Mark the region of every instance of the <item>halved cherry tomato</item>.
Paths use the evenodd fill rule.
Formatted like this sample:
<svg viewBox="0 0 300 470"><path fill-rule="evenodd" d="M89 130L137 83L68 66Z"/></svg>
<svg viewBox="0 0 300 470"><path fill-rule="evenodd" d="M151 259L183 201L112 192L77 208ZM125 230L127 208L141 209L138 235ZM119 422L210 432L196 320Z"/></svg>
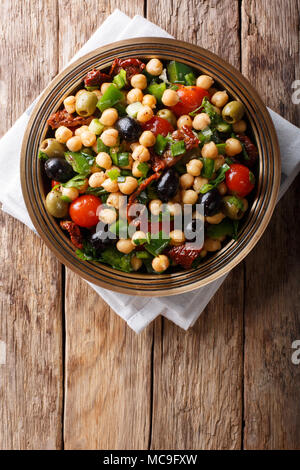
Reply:
<svg viewBox="0 0 300 470"><path fill-rule="evenodd" d="M53 180L51 180L51 185L52 189L53 187L61 184L60 182Z"/></svg>
<svg viewBox="0 0 300 470"><path fill-rule="evenodd" d="M93 195L83 195L74 200L70 205L69 209L69 213L71 218L73 222L81 227L90 228L94 226L100 221L98 216L99 212L99 208L102 204L101 200L97 197Z"/></svg>
<svg viewBox="0 0 300 470"><path fill-rule="evenodd" d="M169 132L173 132L174 130L173 126L165 119L158 116L154 116L149 120L143 124L143 130L150 130L156 137L159 133L160 134L166 137Z"/></svg>
<svg viewBox="0 0 300 470"><path fill-rule="evenodd" d="M255 178L253 174L246 166L239 164L232 164L229 169L226 173L226 184L230 192L238 196L243 197L247 196L253 189L255 185Z"/></svg>
<svg viewBox="0 0 300 470"><path fill-rule="evenodd" d="M196 86L189 86L179 85L177 93L179 97L179 102L175 106L169 107L176 115L178 117L182 115L188 114L193 111L201 105L204 97L209 98L209 94L207 90L201 88Z"/></svg>

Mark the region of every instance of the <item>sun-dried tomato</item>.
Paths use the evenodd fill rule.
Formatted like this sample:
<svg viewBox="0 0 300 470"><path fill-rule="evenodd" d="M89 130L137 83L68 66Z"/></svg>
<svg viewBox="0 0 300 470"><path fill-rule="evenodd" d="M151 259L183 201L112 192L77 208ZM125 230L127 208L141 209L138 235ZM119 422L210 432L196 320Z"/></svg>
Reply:
<svg viewBox="0 0 300 470"><path fill-rule="evenodd" d="M241 161L245 165L249 167L253 167L257 160L259 154L258 153L258 149L248 136L244 135L237 135L237 137L243 144L247 154L248 158L246 158L243 153L240 158L239 161Z"/></svg>
<svg viewBox="0 0 300 470"><path fill-rule="evenodd" d="M127 208L127 218L130 223L133 219L132 217L128 215L130 207L135 203L135 201L142 191L153 181L159 178L162 175L159 173L154 173L142 182L136 191L134 193L133 192L129 198Z"/></svg>
<svg viewBox="0 0 300 470"><path fill-rule="evenodd" d="M198 258L201 250L203 248L190 248L186 243L184 244L179 246L175 246L168 250L168 254L175 263L180 265L184 268L186 269L190 269L194 260Z"/></svg>
<svg viewBox="0 0 300 470"><path fill-rule="evenodd" d="M182 155L175 157L172 156L170 150L166 150L163 154L162 156L159 156L152 151L152 153L150 149L151 156L151 160L150 161L151 167L154 172L157 172L175 165L182 157Z"/></svg>
<svg viewBox="0 0 300 470"><path fill-rule="evenodd" d="M181 127L183 128L178 129L172 133L172 139L178 141L184 141L186 150L190 150L190 149L198 147L199 143L199 139L198 138L189 127L185 126Z"/></svg>
<svg viewBox="0 0 300 470"><path fill-rule="evenodd" d="M53 129L55 129L61 126L69 127L73 128L77 126L88 125L94 117L94 116L87 117L75 116L74 116L70 114L64 109L59 111L55 113L50 116L47 122L49 126Z"/></svg>
<svg viewBox="0 0 300 470"><path fill-rule="evenodd" d="M84 83L86 87L90 87L99 86L103 83L106 82L110 82L111 78L108 74L103 73L96 69L92 69L94 70L89 71L84 79Z"/></svg>
<svg viewBox="0 0 300 470"><path fill-rule="evenodd" d="M83 247L83 238L80 229L80 227L73 222L71 221L62 221L61 220L60 225L62 229L68 231L71 241L76 248L82 249Z"/></svg>
<svg viewBox="0 0 300 470"><path fill-rule="evenodd" d="M112 64L110 71L110 75L113 76L117 75L120 71L123 68L126 72L126 78L130 81L133 75L141 73L145 67L145 64L139 60L135 58L131 58L123 59L115 58Z"/></svg>

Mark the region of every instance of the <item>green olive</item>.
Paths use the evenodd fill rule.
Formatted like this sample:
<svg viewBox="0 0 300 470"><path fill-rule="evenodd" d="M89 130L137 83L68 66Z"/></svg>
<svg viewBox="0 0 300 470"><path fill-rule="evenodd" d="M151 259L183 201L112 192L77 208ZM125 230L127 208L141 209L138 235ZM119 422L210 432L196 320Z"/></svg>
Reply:
<svg viewBox="0 0 300 470"><path fill-rule="evenodd" d="M170 110L168 109L162 109L157 112L157 116L158 116L165 119L174 127L176 127L177 121L175 114Z"/></svg>
<svg viewBox="0 0 300 470"><path fill-rule="evenodd" d="M52 158L56 157L60 158L64 157L64 153L66 150L65 146L54 138L46 138L42 143L40 147L40 150L44 153L50 158Z"/></svg>
<svg viewBox="0 0 300 470"><path fill-rule="evenodd" d="M58 218L62 218L67 215L68 211L68 204L67 202L62 200L61 197L61 193L57 191L54 190L49 192L46 198L45 205L48 212L53 216Z"/></svg>
<svg viewBox="0 0 300 470"><path fill-rule="evenodd" d="M241 120L243 116L245 111L244 107L242 103L237 101L231 101L225 105L222 111L222 116L225 121L231 124L233 124Z"/></svg>
<svg viewBox="0 0 300 470"><path fill-rule="evenodd" d="M242 200L236 196L230 195L223 197L223 210L226 216L233 220L240 220L243 216L245 212L245 209L244 204Z"/></svg>
<svg viewBox="0 0 300 470"><path fill-rule="evenodd" d="M79 95L76 100L76 110L77 114L83 117L87 117L92 115L95 112L98 99L95 93L86 91L86 92L79 94Z"/></svg>

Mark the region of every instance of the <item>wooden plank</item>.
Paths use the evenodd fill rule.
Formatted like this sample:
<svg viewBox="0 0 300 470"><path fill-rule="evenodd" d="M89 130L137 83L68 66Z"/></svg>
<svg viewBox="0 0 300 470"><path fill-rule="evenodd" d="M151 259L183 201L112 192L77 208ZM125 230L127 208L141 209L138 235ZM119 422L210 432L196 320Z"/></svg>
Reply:
<svg viewBox="0 0 300 470"><path fill-rule="evenodd" d="M298 230L300 221L298 208L300 179L298 178L276 209L271 222L265 234L246 262L245 333L245 419L244 448L249 449L300 449L300 430L299 423L300 403L299 399L300 379L300 368L291 362L292 342L300 337L299 254ZM299 77L299 2L292 0L266 0L258 2L249 0L244 0L242 11L242 56L243 72L257 88L267 104L276 111L299 126L300 122L300 108L292 103L292 82Z"/></svg>
<svg viewBox="0 0 300 470"><path fill-rule="evenodd" d="M241 265L232 272L193 328L186 333L168 321L163 320L163 330L157 323L155 331L154 356L154 378L151 449L238 449L241 445L242 413L243 290L243 266ZM239 20L238 1L199 1L178 1L148 2L147 15L150 20L158 24L176 37L207 48L215 52L239 68Z"/></svg>
<svg viewBox="0 0 300 470"><path fill-rule="evenodd" d="M147 448L150 429L151 359L151 352L153 336L153 327L149 327L146 332L139 336L132 332L126 325L84 281L67 269L66 276L66 292L65 305L66 327L66 379L64 439L66 449L140 449ZM143 1L138 0L130 1L109 2L94 0L85 3L85 22L82 21L82 1L72 1L72 9L65 10L64 2L60 2L61 21L60 26L61 50L62 64L65 64L114 8L118 7L131 16L135 14L143 14ZM78 24L78 28L74 28L73 24Z"/></svg>
<svg viewBox="0 0 300 470"><path fill-rule="evenodd" d="M60 449L62 442L62 374L61 275L61 265L49 251L36 235L23 225L0 211L1 227L1 249L0 338L2 346L2 356L0 363L0 449ZM0 110L1 114L0 129L1 135L8 129L57 72L56 21L57 12L55 0L31 2L14 1L0 3L0 13L2 21L0 49Z"/></svg>

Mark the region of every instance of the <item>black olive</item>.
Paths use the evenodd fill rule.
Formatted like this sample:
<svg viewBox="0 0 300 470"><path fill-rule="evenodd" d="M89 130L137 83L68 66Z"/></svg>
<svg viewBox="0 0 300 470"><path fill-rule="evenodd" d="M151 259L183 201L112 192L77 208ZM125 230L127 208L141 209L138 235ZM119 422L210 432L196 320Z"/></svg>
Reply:
<svg viewBox="0 0 300 470"><path fill-rule="evenodd" d="M139 138L142 132L142 129L139 123L134 119L128 116L121 118L116 122L115 126L118 131L121 138L129 142L133 142L138 141Z"/></svg>
<svg viewBox="0 0 300 470"><path fill-rule="evenodd" d="M204 223L202 220L198 219L193 219L188 222L185 227L184 232L187 241L193 243L196 241L196 237L200 237L201 233L204 229Z"/></svg>
<svg viewBox="0 0 300 470"><path fill-rule="evenodd" d="M116 238L115 235L108 231L108 227L107 225L104 227L99 229L93 234L92 234L88 237L88 241L92 247L95 251L97 256L101 254L101 253L107 246L116 242Z"/></svg>
<svg viewBox="0 0 300 470"><path fill-rule="evenodd" d="M218 190L214 188L204 194L199 194L198 203L204 205L204 215L207 216L211 216L219 212L221 205L221 198L220 194Z"/></svg>
<svg viewBox="0 0 300 470"><path fill-rule="evenodd" d="M48 159L45 163L45 171L46 173L49 178L63 183L67 181L72 178L75 174L71 165L65 160L64 159L55 157L55 158Z"/></svg>
<svg viewBox="0 0 300 470"><path fill-rule="evenodd" d="M171 168L164 172L158 181L156 187L157 194L160 200L164 202L167 202L174 197L178 189L179 185L179 176L174 168Z"/></svg>

